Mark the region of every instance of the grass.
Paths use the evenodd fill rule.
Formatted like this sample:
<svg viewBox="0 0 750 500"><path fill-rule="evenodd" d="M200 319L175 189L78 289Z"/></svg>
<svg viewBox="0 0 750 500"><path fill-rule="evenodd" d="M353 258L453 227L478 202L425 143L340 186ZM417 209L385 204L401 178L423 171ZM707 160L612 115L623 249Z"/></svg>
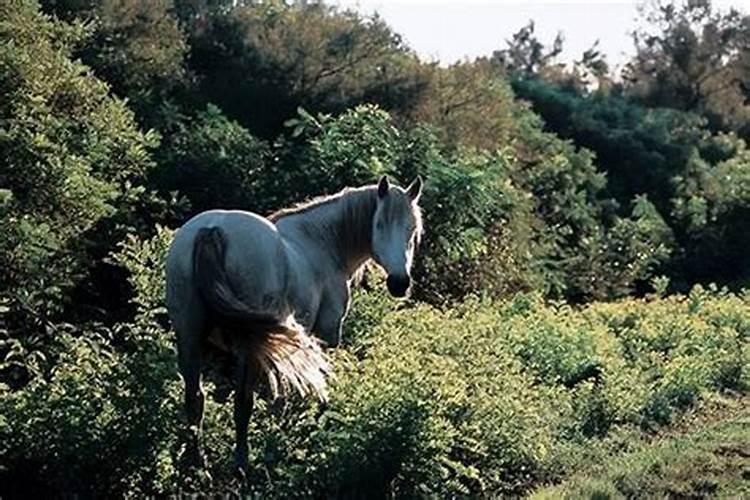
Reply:
<svg viewBox="0 0 750 500"><path fill-rule="evenodd" d="M579 472L560 484L539 489L530 497L534 500L561 499L594 499L598 500L628 498L750 498L750 398L746 397L716 405L712 408L686 416L681 423L664 434L644 441L637 447L621 454L607 457L598 464L580 465Z"/></svg>

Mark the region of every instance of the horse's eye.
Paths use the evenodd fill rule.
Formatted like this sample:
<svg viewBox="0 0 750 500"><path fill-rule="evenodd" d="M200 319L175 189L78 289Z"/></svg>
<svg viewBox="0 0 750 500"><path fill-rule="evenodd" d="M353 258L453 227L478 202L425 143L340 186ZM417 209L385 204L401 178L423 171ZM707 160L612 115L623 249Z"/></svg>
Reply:
<svg viewBox="0 0 750 500"><path fill-rule="evenodd" d="M375 227L376 225L376 229L381 230L383 229L384 225L382 221L377 221Z"/></svg>

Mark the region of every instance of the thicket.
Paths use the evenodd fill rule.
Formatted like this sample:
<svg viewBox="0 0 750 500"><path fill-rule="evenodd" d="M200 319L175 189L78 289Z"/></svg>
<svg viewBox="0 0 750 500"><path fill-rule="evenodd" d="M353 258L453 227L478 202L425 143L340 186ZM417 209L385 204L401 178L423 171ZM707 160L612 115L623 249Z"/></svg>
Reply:
<svg viewBox="0 0 750 500"><path fill-rule="evenodd" d="M715 391L744 391L747 384L747 297L739 291L747 279L748 156L740 113L719 121L714 92L705 106L654 108L659 79L619 87L606 79L606 64L592 51L572 72L558 67L526 27L508 49L488 58L444 67L422 62L383 21L311 2L65 1L0 0L0 345L0 496L67 493L83 495L160 494L194 490L227 492L232 406L211 399L207 409L207 445L216 482L202 485L180 462L183 441L180 385L162 303L162 257L173 229L206 207L240 208L265 213L312 196L374 181L383 173L403 182L420 173L426 180L423 204L426 231L414 272L416 286L412 301L399 308L382 295L375 277L359 295L346 327L348 344L334 354L338 376L328 408L294 400L283 405L260 402L251 430L251 484L262 496L379 494L414 495L515 494L565 474L579 450L627 425L646 429L669 422L674 412ZM731 14L727 34L740 46L743 25ZM599 76L600 91L585 87L583 67ZM707 288L714 280L736 292ZM742 80L740 63L726 70ZM719 22L713 13L695 22Z"/></svg>
<svg viewBox="0 0 750 500"><path fill-rule="evenodd" d="M715 392L745 391L750 380L748 297L697 287L687 296L653 297L592 304L583 308L547 303L537 294L519 294L510 300L470 299L445 311L423 303L399 308L382 292L359 292L345 332L346 346L332 353L337 373L327 406L295 398L281 403L260 400L250 426L251 461L248 493L274 498L298 497L518 495L543 482L558 480L586 460L588 448L634 430L647 431L669 423L676 414ZM151 240L129 239L114 258L129 268L139 317L132 323L96 328L60 330L55 336L58 358L40 363L49 375L36 378L19 391L4 387L0 399L0 454L4 459L0 482L6 495L70 493L88 496L159 495L195 491L221 493L239 491L230 474L232 434L231 404L222 404L220 387L209 381L205 430L213 483L203 483L182 464L182 386L174 368L174 347L170 333L160 325L163 257L172 233L164 228Z"/></svg>

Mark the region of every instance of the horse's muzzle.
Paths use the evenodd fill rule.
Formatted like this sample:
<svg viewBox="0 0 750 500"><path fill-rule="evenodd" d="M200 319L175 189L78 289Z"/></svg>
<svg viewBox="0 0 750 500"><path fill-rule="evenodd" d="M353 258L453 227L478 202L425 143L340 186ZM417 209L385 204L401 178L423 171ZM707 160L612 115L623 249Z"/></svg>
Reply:
<svg viewBox="0 0 750 500"><path fill-rule="evenodd" d="M405 276L389 275L386 280L387 288L390 294L395 297L404 297L410 287L411 281L409 276Z"/></svg>

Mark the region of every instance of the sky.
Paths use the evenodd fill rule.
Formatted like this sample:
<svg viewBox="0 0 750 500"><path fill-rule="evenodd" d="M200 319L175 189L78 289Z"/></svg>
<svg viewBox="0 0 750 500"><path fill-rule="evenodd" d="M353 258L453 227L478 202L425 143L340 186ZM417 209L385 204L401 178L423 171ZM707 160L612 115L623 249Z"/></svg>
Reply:
<svg viewBox="0 0 750 500"><path fill-rule="evenodd" d="M633 43L630 34L636 25L638 12L636 6L641 0L392 0L335 0L331 3L344 8L351 8L365 14L379 13L423 59L437 60L444 64L491 54L495 49L505 48L507 40L532 18L535 22L537 36L546 45L551 45L558 31L562 31L565 39L562 61L575 60L598 39L600 51L607 55L607 60L615 69L624 63L633 52ZM750 0L714 0L714 4L721 8L736 7L750 13Z"/></svg>

